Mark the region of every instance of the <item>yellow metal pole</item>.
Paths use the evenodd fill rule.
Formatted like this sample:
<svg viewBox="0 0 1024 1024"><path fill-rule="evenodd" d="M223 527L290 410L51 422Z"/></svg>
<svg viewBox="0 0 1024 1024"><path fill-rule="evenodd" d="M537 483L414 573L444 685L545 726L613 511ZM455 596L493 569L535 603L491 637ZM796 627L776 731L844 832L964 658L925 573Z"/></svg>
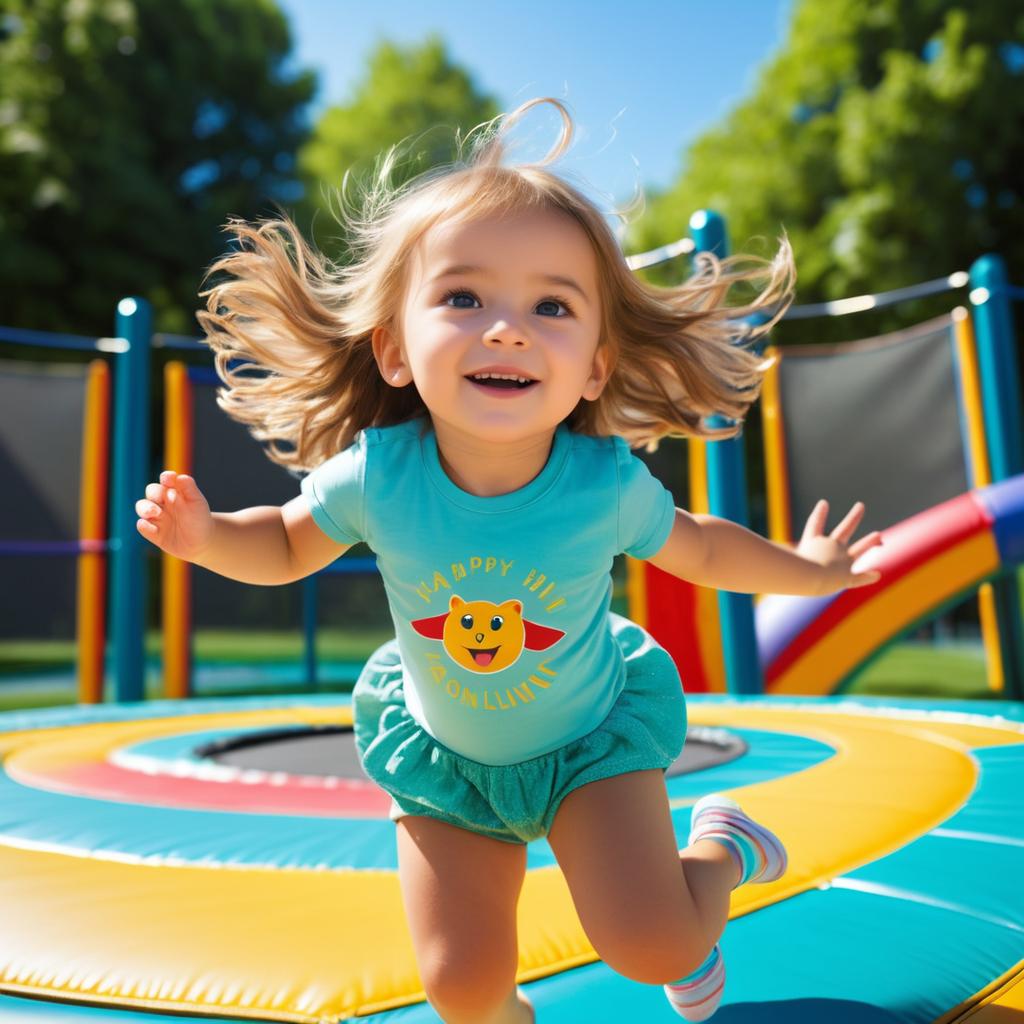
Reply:
<svg viewBox="0 0 1024 1024"><path fill-rule="evenodd" d="M178 699L189 697L191 690L191 568L190 563L164 553L162 557L162 616L164 693L167 698ZM192 392L186 364L172 360L165 366L165 467L182 474L191 474L193 451L193 423Z"/></svg>
<svg viewBox="0 0 1024 1024"><path fill-rule="evenodd" d="M772 364L764 376L760 398L764 440L768 531L770 539L781 544L791 544L791 512L789 500L789 485L779 371L782 358L782 351L777 346L768 346L764 353L765 359L773 357Z"/></svg>
<svg viewBox="0 0 1024 1024"><path fill-rule="evenodd" d="M967 421L967 433L973 477L970 485L975 488L988 486L992 481L985 431L980 376L975 340L970 314L965 307L956 307L952 313L955 344L959 363L962 399ZM978 603L983 645L985 651L988 689L1001 694L1005 687L1005 676L999 640L999 632L994 589L989 582L978 587Z"/></svg>
<svg viewBox="0 0 1024 1024"><path fill-rule="evenodd" d="M104 699L107 553L99 548L107 539L107 521L109 486L110 371L104 359L90 361L87 372L82 437L79 538L85 549L78 556L76 622L77 644L78 698L80 703L101 703Z"/></svg>

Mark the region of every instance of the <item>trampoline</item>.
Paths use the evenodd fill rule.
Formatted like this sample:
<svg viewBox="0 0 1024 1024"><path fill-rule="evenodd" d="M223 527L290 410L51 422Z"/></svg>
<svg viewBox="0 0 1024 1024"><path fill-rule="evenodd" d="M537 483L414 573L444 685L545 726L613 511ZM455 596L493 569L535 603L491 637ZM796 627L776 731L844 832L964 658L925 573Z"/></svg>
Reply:
<svg viewBox="0 0 1024 1024"><path fill-rule="evenodd" d="M0 715L0 895L9 927L0 930L0 1012L6 1022L67 1022L82 1015L114 1022L228 1018L325 1024L357 1017L372 1021L437 1022L423 997L401 902L389 798L362 775L353 752L349 698L325 695L44 709ZM1024 761L1024 708L1015 703L968 704L833 698L732 698L690 697L691 738L666 778L676 836L684 844L692 805L704 792L727 791L776 827L790 851L790 868L779 882L737 890L723 943L729 978L718 1021L780 1022L991 1021L1021 997L1024 897L1019 881L1024 830L1018 790ZM629 981L602 965L585 937L549 845L530 843L519 913L519 976L542 1021L676 1020L658 988Z"/></svg>

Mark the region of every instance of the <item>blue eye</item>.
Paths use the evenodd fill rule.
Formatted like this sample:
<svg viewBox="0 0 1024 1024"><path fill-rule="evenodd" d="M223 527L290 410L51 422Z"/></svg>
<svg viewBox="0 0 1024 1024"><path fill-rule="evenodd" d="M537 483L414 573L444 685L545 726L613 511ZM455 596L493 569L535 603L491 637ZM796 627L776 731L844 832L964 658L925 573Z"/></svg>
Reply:
<svg viewBox="0 0 1024 1024"><path fill-rule="evenodd" d="M472 303L480 304L478 298L470 291L460 288L452 288L442 296L441 303L455 309L474 309ZM565 313L541 314L552 318L563 318L574 315L573 308L567 300L553 296L542 300L537 305L537 309L545 305L560 306L564 307ZM470 305L457 305L451 304L450 300L464 297L472 300Z"/></svg>
<svg viewBox="0 0 1024 1024"><path fill-rule="evenodd" d="M539 306L546 305L552 305L565 307L566 315L572 315L572 310L564 300L550 298L552 299L546 299L539 303ZM554 317L559 318L557 312Z"/></svg>
<svg viewBox="0 0 1024 1024"><path fill-rule="evenodd" d="M491 618L490 624L490 628L495 631L499 630L502 626L504 621L502 617L497 615Z"/></svg>
<svg viewBox="0 0 1024 1024"><path fill-rule="evenodd" d="M470 630L473 626L473 618L470 614L465 614L460 618L460 624L465 628Z"/></svg>
<svg viewBox="0 0 1024 1024"><path fill-rule="evenodd" d="M447 305L450 299L462 297L467 297L475 301L477 301L475 296L472 293L462 289L452 289L443 295L442 302ZM473 308L471 306L454 306L451 308L466 309Z"/></svg>

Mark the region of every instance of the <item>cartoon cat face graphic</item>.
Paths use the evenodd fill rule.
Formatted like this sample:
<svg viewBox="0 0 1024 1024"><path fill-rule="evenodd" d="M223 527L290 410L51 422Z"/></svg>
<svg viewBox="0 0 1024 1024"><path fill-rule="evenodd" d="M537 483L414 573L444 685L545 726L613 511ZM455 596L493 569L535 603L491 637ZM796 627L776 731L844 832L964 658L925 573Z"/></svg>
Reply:
<svg viewBox="0 0 1024 1024"><path fill-rule="evenodd" d="M464 601L455 594L451 599L449 613L446 618L443 633L443 644L450 657L461 666L478 673L499 671L515 662L522 652L525 632L522 617L522 603L512 599L499 605L489 601Z"/></svg>
<svg viewBox="0 0 1024 1024"><path fill-rule="evenodd" d="M491 673L507 668L518 660L524 648L532 650L544 650L565 635L563 631L541 626L522 619L522 602L512 599L499 604L488 601L465 601L457 595L451 595L448 613L410 622L414 629L423 636L442 640L445 651L458 665L476 673Z"/></svg>

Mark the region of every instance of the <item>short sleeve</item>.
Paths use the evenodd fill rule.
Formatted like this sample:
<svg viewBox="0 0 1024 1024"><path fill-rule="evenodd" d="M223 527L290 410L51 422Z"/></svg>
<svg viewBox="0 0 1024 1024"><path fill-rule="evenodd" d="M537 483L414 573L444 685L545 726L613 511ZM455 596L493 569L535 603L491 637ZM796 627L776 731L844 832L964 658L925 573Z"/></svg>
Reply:
<svg viewBox="0 0 1024 1024"><path fill-rule="evenodd" d="M365 432L360 432L352 444L317 467L301 481L301 491L305 495L315 522L326 535L337 542L350 545L366 539L365 518L365 490L367 449Z"/></svg>
<svg viewBox="0 0 1024 1024"><path fill-rule="evenodd" d="M657 553L666 542L674 524L675 508L673 495L649 470L643 461L633 455L624 439L615 437L618 478L618 550L638 559L646 559Z"/></svg>

